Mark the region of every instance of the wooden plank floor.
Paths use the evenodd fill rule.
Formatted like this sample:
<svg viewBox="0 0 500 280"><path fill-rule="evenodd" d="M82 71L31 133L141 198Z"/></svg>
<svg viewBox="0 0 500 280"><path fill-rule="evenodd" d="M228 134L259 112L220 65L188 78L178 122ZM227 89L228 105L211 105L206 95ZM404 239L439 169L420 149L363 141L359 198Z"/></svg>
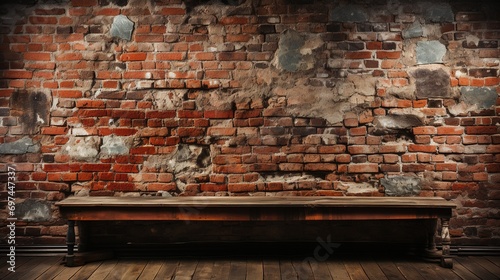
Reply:
<svg viewBox="0 0 500 280"><path fill-rule="evenodd" d="M396 258L392 257L377 258L372 255L359 257L347 256L336 256L325 261L319 261L299 259L292 257L256 257L247 258L235 257L223 258L219 257L211 258L204 257L200 258L184 257L177 259L138 259L130 258L114 259L90 263L80 267L66 267L60 264L61 257L18 257L16 261L16 273L8 272L5 257L1 257L0 274L0 279L35 279L39 280L54 279L97 279L101 280L122 279L173 279L177 280L194 279L202 280L213 279L246 279L250 280L267 279L281 280L290 279L316 279L320 280L335 279L349 280L368 279L423 279L427 280L438 279L500 279L500 256L455 256L455 267L451 269L445 269L436 264L409 257Z"/></svg>

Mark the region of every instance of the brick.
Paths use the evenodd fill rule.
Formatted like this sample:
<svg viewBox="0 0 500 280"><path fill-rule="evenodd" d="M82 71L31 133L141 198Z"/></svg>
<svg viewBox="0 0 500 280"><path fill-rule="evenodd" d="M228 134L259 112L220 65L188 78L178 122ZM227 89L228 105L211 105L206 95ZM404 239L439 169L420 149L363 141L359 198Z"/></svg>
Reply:
<svg viewBox="0 0 500 280"><path fill-rule="evenodd" d="M215 127L209 127L207 131L207 135L212 136L234 136L236 133L236 128Z"/></svg>
<svg viewBox="0 0 500 280"><path fill-rule="evenodd" d="M79 108L105 108L105 104L104 101L100 100L90 100L87 99L83 100L77 100L76 103L76 107Z"/></svg>
<svg viewBox="0 0 500 280"><path fill-rule="evenodd" d="M31 79L33 76L33 72L29 71L19 70L5 70L7 71L2 71L1 76L2 77L8 79Z"/></svg>
<svg viewBox="0 0 500 280"><path fill-rule="evenodd" d="M167 118L172 118L176 117L176 111L172 110L168 110L166 111L147 111L146 113L146 117L147 119L151 119L160 118L160 119Z"/></svg>
<svg viewBox="0 0 500 280"><path fill-rule="evenodd" d="M496 126L470 126L466 127L466 134L472 135L487 134L497 134L498 132L497 133L498 130Z"/></svg>
<svg viewBox="0 0 500 280"><path fill-rule="evenodd" d="M234 114L234 111L232 110L213 110L211 111L204 111L204 115L203 113L204 118L213 119L224 119L229 118L227 119L233 118Z"/></svg>
<svg viewBox="0 0 500 280"><path fill-rule="evenodd" d="M98 6L97 0L71 0L71 3L73 7L87 7Z"/></svg>
<svg viewBox="0 0 500 280"><path fill-rule="evenodd" d="M220 61L245 61L246 59L246 55L248 55L244 52L222 52L220 53L219 53L218 57Z"/></svg>
<svg viewBox="0 0 500 280"><path fill-rule="evenodd" d="M156 55L156 59L162 61L181 61L185 59L186 57L186 53L182 52L167 52L163 53L157 53Z"/></svg>
<svg viewBox="0 0 500 280"><path fill-rule="evenodd" d="M370 51L356 51L354 52L347 52L344 54L344 58L347 59L371 59L372 57L372 52Z"/></svg>
<svg viewBox="0 0 500 280"><path fill-rule="evenodd" d="M177 130L177 136L182 137L197 137L202 136L205 134L205 130L203 128L189 127L179 127Z"/></svg>
<svg viewBox="0 0 500 280"><path fill-rule="evenodd" d="M36 25L41 24L46 25L44 24L50 25L48 24L52 25L57 24L57 18L52 16L30 16L29 18L29 22Z"/></svg>
<svg viewBox="0 0 500 280"><path fill-rule="evenodd" d="M136 189L136 187L134 183L116 182L110 182L106 187L107 190L116 191L135 191Z"/></svg>
<svg viewBox="0 0 500 280"><path fill-rule="evenodd" d="M81 53L75 53L67 52L61 54L55 55L55 60L58 61L78 61L83 59L83 57Z"/></svg>
<svg viewBox="0 0 500 280"><path fill-rule="evenodd" d="M377 51L376 54L377 59L399 59L401 56L401 51Z"/></svg>
<svg viewBox="0 0 500 280"><path fill-rule="evenodd" d="M70 169L69 164L43 164L43 166L42 167L45 172L65 172L70 171Z"/></svg>
<svg viewBox="0 0 500 280"><path fill-rule="evenodd" d="M186 10L183 8L162 8L160 12L161 15L168 15L166 16L173 15L184 15L186 14Z"/></svg>
<svg viewBox="0 0 500 280"><path fill-rule="evenodd" d="M328 163L308 163L304 165L304 171L325 171L332 172L336 170L337 169L337 165L336 164Z"/></svg>
<svg viewBox="0 0 500 280"><path fill-rule="evenodd" d="M430 135L437 134L437 130L436 127L430 126L427 126L423 127L414 127L413 129L413 133L416 135Z"/></svg>
<svg viewBox="0 0 500 280"><path fill-rule="evenodd" d="M42 61L50 61L51 59L51 53L43 52L28 52L23 54L25 60Z"/></svg>
<svg viewBox="0 0 500 280"><path fill-rule="evenodd" d="M375 164L372 163L368 164L349 164L348 167L348 172L351 173L377 173L379 172L379 168L378 164Z"/></svg>
<svg viewBox="0 0 500 280"><path fill-rule="evenodd" d="M411 152L420 152L429 153L433 153L437 152L437 146L426 145L422 145L410 144L408 147L408 151Z"/></svg>
<svg viewBox="0 0 500 280"><path fill-rule="evenodd" d="M156 148L153 146L142 146L140 147L134 147L130 149L130 154L144 154L151 155L156 153Z"/></svg>
<svg viewBox="0 0 500 280"><path fill-rule="evenodd" d="M355 145L347 147L350 153L351 154L374 154L379 152L379 147L374 145Z"/></svg>
<svg viewBox="0 0 500 280"><path fill-rule="evenodd" d="M42 127L41 130L41 134L46 135L63 135L67 134L68 130L68 128L66 127Z"/></svg>
<svg viewBox="0 0 500 280"><path fill-rule="evenodd" d="M462 135L464 132L464 128L462 127L444 126L442 126L437 128L437 134L442 135Z"/></svg>
<svg viewBox="0 0 500 280"><path fill-rule="evenodd" d="M122 61L142 61L146 60L147 54L143 52L138 52L136 53L125 53L121 55L119 59Z"/></svg>
<svg viewBox="0 0 500 280"><path fill-rule="evenodd" d="M228 184L227 188L229 192L255 192L257 188L257 187L256 183L236 183L232 184Z"/></svg>
<svg viewBox="0 0 500 280"><path fill-rule="evenodd" d="M349 131L350 135L353 136L363 136L367 134L367 130L366 126L361 126L363 127L359 127L351 128Z"/></svg>
<svg viewBox="0 0 500 280"><path fill-rule="evenodd" d="M81 171L88 172L105 172L110 170L111 168L111 164L92 163L83 163L85 164L81 164Z"/></svg>

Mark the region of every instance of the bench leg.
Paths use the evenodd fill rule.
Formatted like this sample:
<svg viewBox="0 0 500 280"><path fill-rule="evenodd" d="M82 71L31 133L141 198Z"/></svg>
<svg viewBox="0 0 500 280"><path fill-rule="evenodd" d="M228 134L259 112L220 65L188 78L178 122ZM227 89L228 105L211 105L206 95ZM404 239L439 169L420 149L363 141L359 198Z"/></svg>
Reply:
<svg viewBox="0 0 500 280"><path fill-rule="evenodd" d="M441 258L441 255L436 246L435 238L437 230L437 219L431 219L426 222L427 229L426 246L423 258L429 261L438 262L439 262Z"/></svg>
<svg viewBox="0 0 500 280"><path fill-rule="evenodd" d="M441 234L442 240L442 244L443 250L442 248L441 266L445 267L446 268L452 268L453 266L453 260L451 256L450 251L451 240L449 230L449 219L447 218L442 218L441 221L442 225Z"/></svg>
<svg viewBox="0 0 500 280"><path fill-rule="evenodd" d="M68 227L66 240L67 246L67 254L65 258L66 264L66 266L74 266L74 261L75 257L74 253L75 237L75 221L68 221Z"/></svg>

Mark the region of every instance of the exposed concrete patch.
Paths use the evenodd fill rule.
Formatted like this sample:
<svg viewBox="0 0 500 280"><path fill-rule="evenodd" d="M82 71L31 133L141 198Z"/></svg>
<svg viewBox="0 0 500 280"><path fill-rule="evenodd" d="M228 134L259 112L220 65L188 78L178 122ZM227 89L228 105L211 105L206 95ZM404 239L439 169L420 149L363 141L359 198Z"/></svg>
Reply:
<svg viewBox="0 0 500 280"><path fill-rule="evenodd" d="M363 7L363 6L355 4L349 4L345 5L341 5L329 11L329 21L346 22L365 22L369 20L368 14Z"/></svg>
<svg viewBox="0 0 500 280"><path fill-rule="evenodd" d="M480 109L487 109L495 105L498 97L495 87L480 87L482 88L474 87L462 87L460 91L461 95L460 100L470 105L476 105Z"/></svg>
<svg viewBox="0 0 500 280"><path fill-rule="evenodd" d="M52 220L51 205L49 202L45 201L29 199L27 199L24 201L16 204L15 216L20 220L27 222L44 222Z"/></svg>
<svg viewBox="0 0 500 280"><path fill-rule="evenodd" d="M112 26L111 27L110 32L112 37L116 37L129 41L131 40L132 33L134 28L134 23L125 16L123 15L119 15L115 17L114 17Z"/></svg>
<svg viewBox="0 0 500 280"><path fill-rule="evenodd" d="M18 91L13 93L10 99L10 106L13 116L19 116L19 120L23 130L27 134L33 134L38 132L40 126L49 126L49 114L51 101L49 94L41 92L36 92Z"/></svg>
<svg viewBox="0 0 500 280"><path fill-rule="evenodd" d="M379 135L389 134L396 133L401 130L410 130L414 127L423 125L422 120L418 116L414 115L390 115L386 116L379 116L375 117L374 121L375 129L373 133Z"/></svg>
<svg viewBox="0 0 500 280"><path fill-rule="evenodd" d="M410 75L410 82L415 83L416 89L416 97L421 98L428 98L433 97L444 98L442 97L448 98L452 96L452 92L450 82L450 77L449 73L442 68L431 66L424 68L417 68L413 70L409 71Z"/></svg>
<svg viewBox="0 0 500 280"><path fill-rule="evenodd" d="M126 155L129 153L129 150L132 145L133 141L133 137L125 137L112 135L110 136L104 136L102 145L100 148L100 156Z"/></svg>
<svg viewBox="0 0 500 280"><path fill-rule="evenodd" d="M61 152L63 154L68 154L73 160L82 161L92 162L96 160L99 152L100 137L96 136L91 136L87 137L71 137L66 144L62 147Z"/></svg>
<svg viewBox="0 0 500 280"><path fill-rule="evenodd" d="M39 143L34 143L32 139L26 136L21 139L13 142L5 143L0 144L0 154L17 154L36 153L40 151L40 147Z"/></svg>
<svg viewBox="0 0 500 280"><path fill-rule="evenodd" d="M416 54L417 64L424 64L443 63L443 58L447 52L446 48L443 44L438 41L423 41L417 43L416 50Z"/></svg>
<svg viewBox="0 0 500 280"><path fill-rule="evenodd" d="M385 194L388 196L404 196L417 195L421 192L422 184L421 179L416 177L402 176L395 176L391 177L385 177L380 180L381 184L385 189Z"/></svg>

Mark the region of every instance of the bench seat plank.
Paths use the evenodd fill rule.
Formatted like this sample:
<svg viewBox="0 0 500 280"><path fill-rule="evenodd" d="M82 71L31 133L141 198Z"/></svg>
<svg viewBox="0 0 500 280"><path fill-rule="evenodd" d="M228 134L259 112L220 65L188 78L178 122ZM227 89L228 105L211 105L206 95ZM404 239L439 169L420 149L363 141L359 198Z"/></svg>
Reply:
<svg viewBox="0 0 500 280"><path fill-rule="evenodd" d="M305 196L301 197L293 196L269 197L271 196L219 197L198 196L196 197L70 197L55 204L60 207L99 207L103 206L108 207L155 207L256 207L260 208L267 207L347 207L351 208L360 207L403 208L454 208L455 204L439 197L334 197L327 197Z"/></svg>

